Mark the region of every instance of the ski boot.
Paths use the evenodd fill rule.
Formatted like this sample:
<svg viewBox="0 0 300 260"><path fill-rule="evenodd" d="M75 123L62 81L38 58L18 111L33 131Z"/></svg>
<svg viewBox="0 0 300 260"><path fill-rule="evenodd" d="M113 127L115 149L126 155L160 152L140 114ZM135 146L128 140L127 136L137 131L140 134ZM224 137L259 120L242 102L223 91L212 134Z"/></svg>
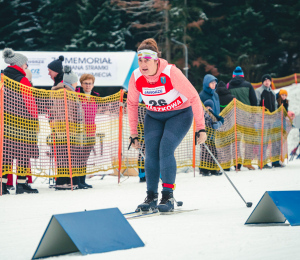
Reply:
<svg viewBox="0 0 300 260"><path fill-rule="evenodd" d="M158 197L158 193L154 193L153 191L147 191L147 196L142 204L138 205L136 212L144 211L148 211L152 210L152 211L156 210L157 206Z"/></svg>
<svg viewBox="0 0 300 260"><path fill-rule="evenodd" d="M158 206L157 207L160 212L170 212L174 211L174 204L175 200L173 196L173 191L162 191L162 198Z"/></svg>
<svg viewBox="0 0 300 260"><path fill-rule="evenodd" d="M222 175L222 171L214 170L212 170L211 173L211 175L220 176Z"/></svg>
<svg viewBox="0 0 300 260"><path fill-rule="evenodd" d="M8 191L6 183L2 183L2 195L10 194L9 189Z"/></svg>
<svg viewBox="0 0 300 260"><path fill-rule="evenodd" d="M38 190L36 189L32 189L30 185L27 183L18 183L17 186L16 190L16 194L31 193L38 193Z"/></svg>

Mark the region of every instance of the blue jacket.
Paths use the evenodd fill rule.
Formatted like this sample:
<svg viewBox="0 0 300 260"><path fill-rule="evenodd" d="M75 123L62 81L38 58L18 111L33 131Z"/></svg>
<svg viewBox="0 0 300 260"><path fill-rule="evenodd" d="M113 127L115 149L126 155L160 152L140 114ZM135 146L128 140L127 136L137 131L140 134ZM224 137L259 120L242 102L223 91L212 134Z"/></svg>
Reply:
<svg viewBox="0 0 300 260"><path fill-rule="evenodd" d="M218 115L220 114L220 103L218 94L214 91L217 89L212 90L209 86L209 83L213 81L216 81L217 83L217 78L210 74L206 74L203 80L203 91L200 92L200 98L203 103L207 100L210 99L214 102L214 108L213 112Z"/></svg>

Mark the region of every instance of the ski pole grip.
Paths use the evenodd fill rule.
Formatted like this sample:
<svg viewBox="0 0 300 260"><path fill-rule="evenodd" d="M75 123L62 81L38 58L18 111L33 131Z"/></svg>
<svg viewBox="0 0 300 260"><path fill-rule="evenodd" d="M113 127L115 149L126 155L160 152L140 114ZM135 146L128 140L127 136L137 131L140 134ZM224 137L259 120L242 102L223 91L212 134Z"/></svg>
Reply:
<svg viewBox="0 0 300 260"><path fill-rule="evenodd" d="M138 140L138 137L132 138L131 136L129 137L130 141L128 149L128 151L133 143L134 145L135 140Z"/></svg>

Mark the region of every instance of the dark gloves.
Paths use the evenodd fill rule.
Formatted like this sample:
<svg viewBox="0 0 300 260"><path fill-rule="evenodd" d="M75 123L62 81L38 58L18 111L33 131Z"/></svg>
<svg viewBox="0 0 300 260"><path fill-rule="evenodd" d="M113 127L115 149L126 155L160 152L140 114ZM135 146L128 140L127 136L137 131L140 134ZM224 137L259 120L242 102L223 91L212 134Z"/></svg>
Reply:
<svg viewBox="0 0 300 260"><path fill-rule="evenodd" d="M224 124L224 118L222 116L216 115L213 111L209 109L209 110L214 116L217 120L217 121L221 121L222 124Z"/></svg>

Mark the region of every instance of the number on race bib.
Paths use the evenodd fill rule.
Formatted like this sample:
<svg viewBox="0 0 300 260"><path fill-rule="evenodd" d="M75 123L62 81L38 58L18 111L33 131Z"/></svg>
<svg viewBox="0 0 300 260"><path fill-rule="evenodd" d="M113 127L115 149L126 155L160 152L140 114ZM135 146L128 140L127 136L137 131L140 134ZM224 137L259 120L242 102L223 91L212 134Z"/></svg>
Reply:
<svg viewBox="0 0 300 260"><path fill-rule="evenodd" d="M163 106L167 105L166 101L164 99L160 99L160 101L159 99L157 103L155 100L150 100L149 103L151 106Z"/></svg>

